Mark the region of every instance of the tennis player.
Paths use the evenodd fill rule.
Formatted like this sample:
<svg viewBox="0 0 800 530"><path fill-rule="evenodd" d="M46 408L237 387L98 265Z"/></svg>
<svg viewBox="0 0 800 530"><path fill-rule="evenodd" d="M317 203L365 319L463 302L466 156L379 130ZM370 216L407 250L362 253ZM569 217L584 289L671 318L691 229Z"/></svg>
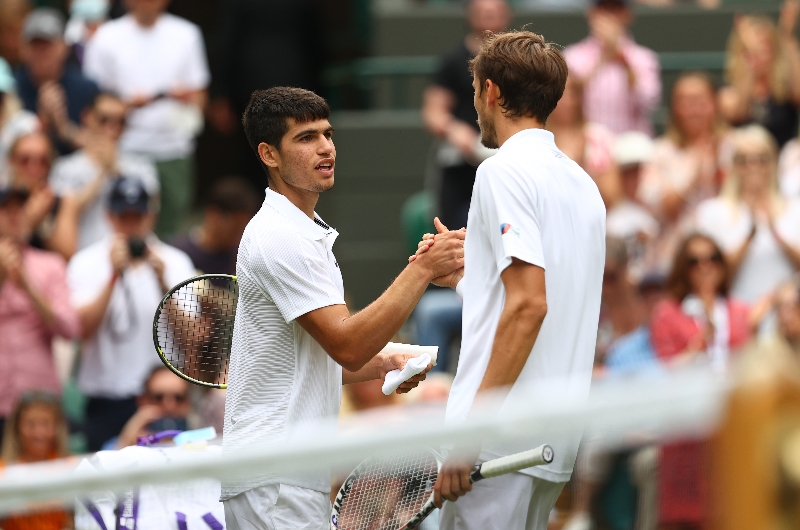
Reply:
<svg viewBox="0 0 800 530"><path fill-rule="evenodd" d="M552 133L543 129L547 118L563 94L568 68L559 49L534 33L523 31L496 35L488 40L470 64L473 76L474 100L484 145L500 150L478 168L468 219L464 276L456 285L464 300L462 350L447 407L447 420L453 422L481 412L478 394L501 393L502 407L527 406L546 409L566 400L584 399L589 389L598 324L605 249L605 208L593 179L556 147ZM454 447L434 487L437 504L471 493L460 503L445 503L440 515L440 530L545 530L551 509L572 471L581 435L557 436L544 430L529 439L528 449L548 442L554 449L554 463L470 485L469 474L476 461L499 457L525 448L489 447ZM530 401L520 401L532 391L540 397ZM437 247L424 242L420 255Z"/></svg>
<svg viewBox="0 0 800 530"><path fill-rule="evenodd" d="M409 356L378 354L409 316L431 280L463 267L464 231L436 235L434 248L406 267L378 300L352 316L345 305L342 277L332 249L338 234L314 212L320 194L333 187L336 156L327 102L312 92L295 88L274 88L254 93L243 117L244 130L268 177L265 202L245 230L238 250L237 269L239 292L226 397L223 451L228 452L280 442L303 424L337 419L343 384L382 378L390 371L403 367ZM227 530L328 529L331 510L329 469L306 473L267 473L251 479L226 481L222 485ZM408 391L424 378L424 374L406 382L398 391Z"/></svg>

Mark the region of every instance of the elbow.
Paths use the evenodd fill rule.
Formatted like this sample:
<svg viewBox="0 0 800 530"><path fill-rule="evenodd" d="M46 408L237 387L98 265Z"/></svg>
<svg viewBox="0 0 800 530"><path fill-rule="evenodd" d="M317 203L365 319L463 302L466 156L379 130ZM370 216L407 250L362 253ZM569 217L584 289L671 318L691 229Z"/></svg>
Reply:
<svg viewBox="0 0 800 530"><path fill-rule="evenodd" d="M344 343L333 345L329 344L324 347L329 356L343 368L348 371L353 372L359 371L367 362L364 355L359 355L358 349L352 344Z"/></svg>
<svg viewBox="0 0 800 530"><path fill-rule="evenodd" d="M519 321L528 323L533 327L538 328L541 324L546 316L548 310L546 298L542 297L525 297L515 301L510 304L510 308L515 319Z"/></svg>

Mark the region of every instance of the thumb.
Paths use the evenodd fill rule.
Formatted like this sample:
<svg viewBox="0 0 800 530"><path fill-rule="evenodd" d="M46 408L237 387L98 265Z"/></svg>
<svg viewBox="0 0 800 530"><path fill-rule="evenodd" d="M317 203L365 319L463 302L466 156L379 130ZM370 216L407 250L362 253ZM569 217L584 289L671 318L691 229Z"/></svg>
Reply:
<svg viewBox="0 0 800 530"><path fill-rule="evenodd" d="M449 231L447 227L440 221L438 217L434 217L434 224L436 228L438 233L444 233Z"/></svg>

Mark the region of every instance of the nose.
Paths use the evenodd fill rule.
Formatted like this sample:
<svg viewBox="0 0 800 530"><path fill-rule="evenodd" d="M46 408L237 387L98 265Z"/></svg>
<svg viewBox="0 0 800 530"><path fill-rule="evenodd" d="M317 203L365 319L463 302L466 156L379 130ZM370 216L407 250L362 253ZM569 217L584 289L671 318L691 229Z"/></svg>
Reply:
<svg viewBox="0 0 800 530"><path fill-rule="evenodd" d="M319 154L331 154L335 152L335 147L332 138L328 138L323 135L320 145Z"/></svg>

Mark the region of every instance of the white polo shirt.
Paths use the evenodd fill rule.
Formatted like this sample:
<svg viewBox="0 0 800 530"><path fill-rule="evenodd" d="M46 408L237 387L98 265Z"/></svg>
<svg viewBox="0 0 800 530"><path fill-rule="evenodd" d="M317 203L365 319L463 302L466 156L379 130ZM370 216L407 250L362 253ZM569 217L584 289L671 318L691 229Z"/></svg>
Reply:
<svg viewBox="0 0 800 530"><path fill-rule="evenodd" d="M239 295L230 363L224 422L223 451L256 448L285 440L292 430L305 424L317 424L322 420L333 420L338 416L342 389L342 369L294 319L311 311L328 306L345 304L342 277L331 247L339 234L317 217L312 220L282 195L267 188L264 204L245 229L238 251L237 272ZM251 479L222 482L222 501L247 490L265 485L282 483L324 492L330 492L330 471L325 469L302 474L265 474Z"/></svg>
<svg viewBox="0 0 800 530"><path fill-rule="evenodd" d="M556 147L552 133L541 129L528 129L514 135L504 143L495 156L482 163L478 170L471 201L465 245L465 275L459 287L464 299L462 347L457 372L447 405L447 421L462 421L468 414L487 367L505 298L501 274L514 258L544 268L548 311L532 351L520 375L510 391L503 406L528 406L522 397L536 391L537 398L528 403L530 407L541 408L556 406L567 400L585 400L589 390L599 318L601 287L605 257L605 208L595 183L583 170ZM582 432L556 438L544 430L520 447L485 447L480 458L489 459L546 443L554 448L555 458L552 464L532 469L524 473L555 482L567 481L571 474Z"/></svg>

